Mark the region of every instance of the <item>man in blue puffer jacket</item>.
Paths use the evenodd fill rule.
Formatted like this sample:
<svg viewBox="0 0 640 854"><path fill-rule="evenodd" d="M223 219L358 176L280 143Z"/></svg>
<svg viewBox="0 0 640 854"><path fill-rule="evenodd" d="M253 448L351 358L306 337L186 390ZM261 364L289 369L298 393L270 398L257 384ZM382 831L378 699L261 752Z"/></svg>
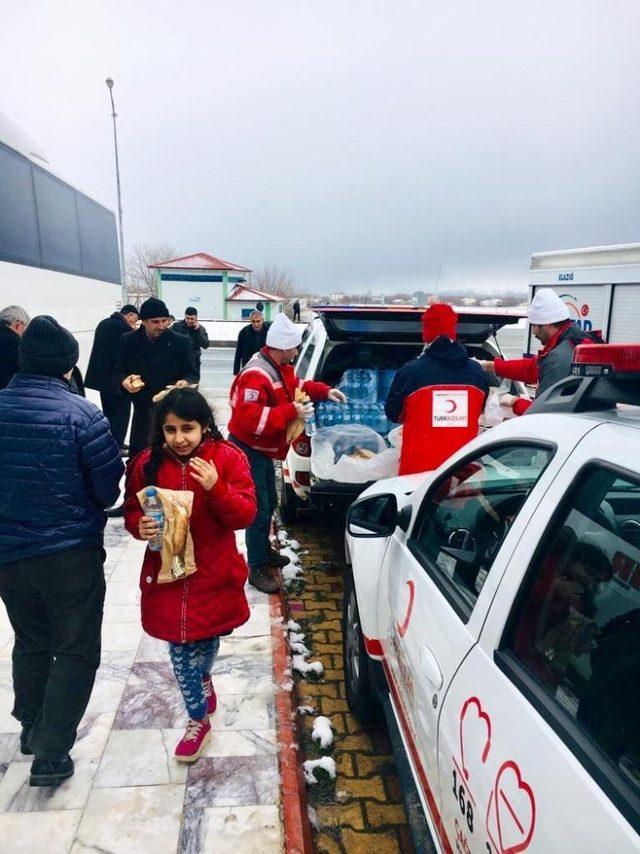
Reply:
<svg viewBox="0 0 640 854"><path fill-rule="evenodd" d="M15 702L12 714L22 723L21 752L35 756L31 769L30 785L54 785L73 774L73 762L68 754L75 741L77 727L88 704L100 658L101 626L105 591L103 535L106 519L104 510L117 500L123 468L119 448L110 432L108 422L95 405L71 392L68 381L78 358L78 342L50 316L34 317L21 339L19 349L20 370L0 394L0 594L14 630L13 675Z"/></svg>

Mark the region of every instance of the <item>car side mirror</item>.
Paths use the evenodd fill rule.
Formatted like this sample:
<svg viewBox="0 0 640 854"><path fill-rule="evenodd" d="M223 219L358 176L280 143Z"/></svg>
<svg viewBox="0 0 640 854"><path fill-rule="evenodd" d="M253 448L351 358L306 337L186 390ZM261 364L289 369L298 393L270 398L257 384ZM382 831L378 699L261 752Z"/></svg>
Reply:
<svg viewBox="0 0 640 854"><path fill-rule="evenodd" d="M349 509L347 516L347 533L354 538L382 538L392 536L398 524L398 515L397 499L394 494L383 494L363 498L354 502Z"/></svg>

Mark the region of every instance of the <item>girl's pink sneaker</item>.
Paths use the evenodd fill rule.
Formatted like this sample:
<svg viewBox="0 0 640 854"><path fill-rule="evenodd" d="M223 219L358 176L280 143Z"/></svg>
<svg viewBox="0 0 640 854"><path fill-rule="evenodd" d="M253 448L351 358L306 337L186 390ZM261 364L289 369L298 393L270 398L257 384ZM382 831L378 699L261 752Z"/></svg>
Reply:
<svg viewBox="0 0 640 854"><path fill-rule="evenodd" d="M177 746L175 752L175 757L177 761L186 762L195 762L210 739L211 729L208 717L201 721L190 719L186 729L185 734Z"/></svg>
<svg viewBox="0 0 640 854"><path fill-rule="evenodd" d="M212 715L215 713L217 706L217 698L210 674L207 674L203 679L203 684L206 700L207 698L207 715Z"/></svg>

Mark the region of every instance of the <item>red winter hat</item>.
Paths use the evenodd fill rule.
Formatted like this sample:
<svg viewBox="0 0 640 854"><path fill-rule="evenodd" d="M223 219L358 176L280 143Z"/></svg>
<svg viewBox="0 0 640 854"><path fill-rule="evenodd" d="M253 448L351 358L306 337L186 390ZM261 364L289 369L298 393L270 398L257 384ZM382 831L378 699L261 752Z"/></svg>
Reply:
<svg viewBox="0 0 640 854"><path fill-rule="evenodd" d="M436 303L429 306L422 316L423 339L425 343L430 343L443 334L453 340L457 338L456 326L458 319L456 312L447 304L441 303Z"/></svg>

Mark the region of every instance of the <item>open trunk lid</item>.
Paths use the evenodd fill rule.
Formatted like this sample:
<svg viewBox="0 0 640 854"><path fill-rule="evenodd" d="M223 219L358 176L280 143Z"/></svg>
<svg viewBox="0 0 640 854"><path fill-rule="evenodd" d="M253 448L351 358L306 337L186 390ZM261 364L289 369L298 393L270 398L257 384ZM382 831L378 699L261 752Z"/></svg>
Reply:
<svg viewBox="0 0 640 854"><path fill-rule="evenodd" d="M347 341L352 340L406 343L422 343L421 317L425 309L421 307L405 306L350 306L318 305L311 308L321 317L330 341ZM458 340L463 343L483 343L505 326L516 324L527 315L523 309L499 308L455 308L458 315Z"/></svg>

